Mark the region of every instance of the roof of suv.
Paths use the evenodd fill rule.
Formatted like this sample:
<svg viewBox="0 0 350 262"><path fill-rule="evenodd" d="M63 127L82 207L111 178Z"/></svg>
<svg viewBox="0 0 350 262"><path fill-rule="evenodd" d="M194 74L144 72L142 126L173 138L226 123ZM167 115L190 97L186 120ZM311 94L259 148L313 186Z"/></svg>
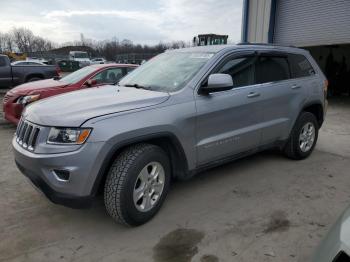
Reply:
<svg viewBox="0 0 350 262"><path fill-rule="evenodd" d="M117 67L131 67L135 68L139 66L140 65L134 64L127 64L111 63L108 63L104 64L93 64L89 66L96 68L100 68Z"/></svg>
<svg viewBox="0 0 350 262"><path fill-rule="evenodd" d="M299 48L291 46L281 46L269 44L257 44L244 43L240 44L219 45L199 46L180 49L176 49L176 51L185 52L208 52L215 53L219 52L223 50L237 50L241 49L242 50L247 49L252 50L256 49L257 50L275 49L287 51L299 51L304 50Z"/></svg>

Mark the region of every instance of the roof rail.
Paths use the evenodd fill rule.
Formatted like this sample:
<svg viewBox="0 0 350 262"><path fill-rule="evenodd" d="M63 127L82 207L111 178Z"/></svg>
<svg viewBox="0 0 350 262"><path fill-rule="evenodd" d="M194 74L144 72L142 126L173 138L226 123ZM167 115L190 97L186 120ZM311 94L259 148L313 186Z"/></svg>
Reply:
<svg viewBox="0 0 350 262"><path fill-rule="evenodd" d="M288 47L298 48L298 47L291 45L288 46L284 45L280 45L272 43L259 43L243 42L239 42L241 43L237 43L237 45L256 45L260 46L258 45L265 46L273 46Z"/></svg>
<svg viewBox="0 0 350 262"><path fill-rule="evenodd" d="M241 43L237 43L237 45L272 45L274 44L268 43L258 43L244 42L239 42Z"/></svg>

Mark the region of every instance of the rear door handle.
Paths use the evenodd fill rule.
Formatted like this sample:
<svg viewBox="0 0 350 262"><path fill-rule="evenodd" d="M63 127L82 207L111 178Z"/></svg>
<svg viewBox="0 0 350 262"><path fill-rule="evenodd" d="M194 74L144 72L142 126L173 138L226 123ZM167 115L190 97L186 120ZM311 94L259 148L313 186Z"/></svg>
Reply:
<svg viewBox="0 0 350 262"><path fill-rule="evenodd" d="M298 85L295 84L291 86L291 89L295 89L302 88L300 87L302 86Z"/></svg>
<svg viewBox="0 0 350 262"><path fill-rule="evenodd" d="M252 92L247 95L248 98L252 98L260 96L260 93L254 92Z"/></svg>

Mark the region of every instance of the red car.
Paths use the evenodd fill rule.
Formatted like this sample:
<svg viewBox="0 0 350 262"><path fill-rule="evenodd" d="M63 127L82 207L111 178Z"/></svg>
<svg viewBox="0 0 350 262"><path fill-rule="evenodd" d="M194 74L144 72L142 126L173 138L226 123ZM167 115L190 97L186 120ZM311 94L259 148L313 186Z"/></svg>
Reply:
<svg viewBox="0 0 350 262"><path fill-rule="evenodd" d="M56 78L26 83L18 86L8 91L4 97L3 104L4 118L13 123L17 124L21 116L22 111L26 105L37 100L64 93L91 87L94 87L106 84L113 84L117 82L129 72L136 68L138 65L126 64L98 64L85 67L70 74L62 78Z"/></svg>

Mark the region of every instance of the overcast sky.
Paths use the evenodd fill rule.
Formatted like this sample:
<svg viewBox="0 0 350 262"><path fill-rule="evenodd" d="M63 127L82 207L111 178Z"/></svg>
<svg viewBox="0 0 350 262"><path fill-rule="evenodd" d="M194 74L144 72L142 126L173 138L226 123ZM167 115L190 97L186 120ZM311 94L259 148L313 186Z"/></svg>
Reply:
<svg viewBox="0 0 350 262"><path fill-rule="evenodd" d="M196 34L206 33L229 34L229 40L235 42L239 41L241 36L242 0L155 0L151 1L141 0L61 0L57 1L51 0L0 0L1 12L0 31L6 32L15 27L25 27L32 30L36 34L61 44L68 41L80 40L80 33L84 34L85 38L100 40L116 37L120 40L129 39L135 43L152 44L174 40L190 41Z"/></svg>

